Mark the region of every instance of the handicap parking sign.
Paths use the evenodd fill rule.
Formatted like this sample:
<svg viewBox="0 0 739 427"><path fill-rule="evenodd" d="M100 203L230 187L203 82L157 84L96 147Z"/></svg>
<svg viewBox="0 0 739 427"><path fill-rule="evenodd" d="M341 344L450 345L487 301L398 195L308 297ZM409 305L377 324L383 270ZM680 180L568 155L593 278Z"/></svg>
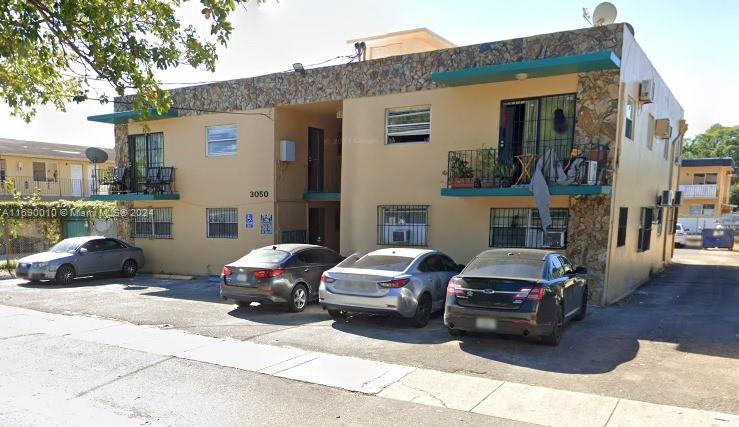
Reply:
<svg viewBox="0 0 739 427"><path fill-rule="evenodd" d="M246 214L245 223L247 229L251 229L254 228L254 221L253 214Z"/></svg>

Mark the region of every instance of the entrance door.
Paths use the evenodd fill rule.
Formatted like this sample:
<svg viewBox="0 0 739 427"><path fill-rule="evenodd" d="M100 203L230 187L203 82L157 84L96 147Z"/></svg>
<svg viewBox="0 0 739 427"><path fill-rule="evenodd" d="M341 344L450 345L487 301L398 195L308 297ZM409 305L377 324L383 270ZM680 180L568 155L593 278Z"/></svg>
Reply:
<svg viewBox="0 0 739 427"><path fill-rule="evenodd" d="M132 188L128 190L138 193L143 192L146 188L147 173L150 167L159 167L163 166L163 133L152 133L150 134L133 135L129 136L129 144L130 180Z"/></svg>
<svg viewBox="0 0 739 427"><path fill-rule="evenodd" d="M512 162L515 156L522 154L523 150L524 134L524 128L526 112L526 103L516 103L514 104L504 104L502 114L500 131L499 152L500 159L505 161Z"/></svg>
<svg viewBox="0 0 739 427"><path fill-rule="evenodd" d="M70 164L71 189L71 196L82 197L83 193L83 169L81 165Z"/></svg>
<svg viewBox="0 0 739 427"><path fill-rule="evenodd" d="M326 246L325 225L325 208L320 207L316 208L309 208L309 243L312 244Z"/></svg>
<svg viewBox="0 0 739 427"><path fill-rule="evenodd" d="M322 192L324 188L324 130L310 127L308 130L308 191L313 192Z"/></svg>

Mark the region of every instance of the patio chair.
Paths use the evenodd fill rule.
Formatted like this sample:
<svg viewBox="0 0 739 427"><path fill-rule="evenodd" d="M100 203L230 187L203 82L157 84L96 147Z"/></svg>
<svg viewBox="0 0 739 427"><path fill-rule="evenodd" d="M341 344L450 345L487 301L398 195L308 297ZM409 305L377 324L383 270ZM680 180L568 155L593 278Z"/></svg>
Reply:
<svg viewBox="0 0 739 427"><path fill-rule="evenodd" d="M148 167L147 170L146 182L145 184L146 188L145 193L156 193L160 192L161 183L160 178L160 167Z"/></svg>
<svg viewBox="0 0 739 427"><path fill-rule="evenodd" d="M159 167L159 184L161 192L165 192L170 193L172 192L172 185L174 181L174 167Z"/></svg>

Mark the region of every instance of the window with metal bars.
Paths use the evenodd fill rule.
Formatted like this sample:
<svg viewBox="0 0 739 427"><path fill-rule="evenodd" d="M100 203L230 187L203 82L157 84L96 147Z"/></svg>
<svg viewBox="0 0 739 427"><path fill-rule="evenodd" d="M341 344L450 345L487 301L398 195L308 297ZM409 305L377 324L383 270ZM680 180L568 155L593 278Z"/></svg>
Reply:
<svg viewBox="0 0 739 427"><path fill-rule="evenodd" d="M510 162L514 162L517 156L542 156L550 152L555 153L558 159L568 159L571 155L574 139L576 104L576 93L503 101L501 108L499 155L501 159Z"/></svg>
<svg viewBox="0 0 739 427"><path fill-rule="evenodd" d="M654 209L650 207L648 208L641 208L641 220L639 229L638 244L637 251L641 252L646 251L650 249L652 226L653 221Z"/></svg>
<svg viewBox="0 0 739 427"><path fill-rule="evenodd" d="M133 237L138 238L167 239L172 238L172 208L167 207L165 208L149 208L141 211L146 215L138 215L133 217Z"/></svg>
<svg viewBox="0 0 739 427"><path fill-rule="evenodd" d="M307 230L283 230L281 232L281 236L280 243L307 243L308 239L307 234Z"/></svg>
<svg viewBox="0 0 739 427"><path fill-rule="evenodd" d="M431 114L431 106L416 106L418 107L394 108L386 110L386 144L404 143L429 142L430 138Z"/></svg>
<svg viewBox="0 0 739 427"><path fill-rule="evenodd" d="M428 205L388 205L384 206L378 206L377 245L383 245L416 246L427 246L428 230Z"/></svg>
<svg viewBox="0 0 739 427"><path fill-rule="evenodd" d="M154 133L131 135L128 137L129 160L131 168L129 172L131 174L127 178L131 180L132 187L130 190L137 193L145 192L149 168L163 166L163 144L164 140L162 132Z"/></svg>
<svg viewBox="0 0 739 427"><path fill-rule="evenodd" d="M626 234L628 218L628 207L622 207L619 209L618 226L617 243L617 247L625 246L626 241Z"/></svg>
<svg viewBox="0 0 739 427"><path fill-rule="evenodd" d="M207 226L207 238L221 238L238 239L238 208L206 208Z"/></svg>
<svg viewBox="0 0 739 427"><path fill-rule="evenodd" d="M565 248L569 216L568 208L559 208L549 209L552 223L547 229L543 231L538 209L524 208L492 208L490 217L489 246L507 248Z"/></svg>

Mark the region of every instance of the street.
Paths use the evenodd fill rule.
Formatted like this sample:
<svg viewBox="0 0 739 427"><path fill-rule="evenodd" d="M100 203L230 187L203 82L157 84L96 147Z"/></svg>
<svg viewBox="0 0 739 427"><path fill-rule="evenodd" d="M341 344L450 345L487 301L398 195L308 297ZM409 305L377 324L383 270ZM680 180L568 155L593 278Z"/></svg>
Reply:
<svg viewBox="0 0 739 427"><path fill-rule="evenodd" d="M184 331L204 337L241 341L264 348L283 348L356 358L402 369L421 369L434 375L459 374L458 378L496 382L496 387L509 387L527 393L563 390L594 399L614 398L613 402L640 402L739 415L736 392L739 381L739 254L722 251L676 250L675 264L621 302L606 308L591 307L585 321L568 325L560 347L545 347L525 338L475 335L452 339L446 332L438 314L426 328L416 330L400 320L376 316L355 316L336 324L315 304L302 313L291 314L276 306L241 308L220 301L217 284L203 280L183 281L156 279L152 277L82 279L67 287L10 280L0 281L0 305L35 310L21 315L63 314L87 322L127 322L169 332ZM476 414L472 404L463 411L446 408L403 402L403 397L393 396L403 375L367 392L359 385L327 387L328 379L295 376L296 381L199 361L213 356L192 360L148 347L110 341L113 337L78 338L72 333L51 333L42 326L8 324L21 332L3 334L0 400L8 410L0 410L0 425L60 423L57 410L70 414L69 425L77 424L74 417L100 414L114 421L138 424L288 424L384 425L402 420L408 426L457 423L515 425L511 418ZM713 425L735 425L738 421L717 417ZM87 408L80 412L67 405L68 399ZM619 413L613 408L604 414L611 423ZM540 423L537 417L514 419ZM0 320L12 318L10 311ZM563 424L552 419L548 425Z"/></svg>

